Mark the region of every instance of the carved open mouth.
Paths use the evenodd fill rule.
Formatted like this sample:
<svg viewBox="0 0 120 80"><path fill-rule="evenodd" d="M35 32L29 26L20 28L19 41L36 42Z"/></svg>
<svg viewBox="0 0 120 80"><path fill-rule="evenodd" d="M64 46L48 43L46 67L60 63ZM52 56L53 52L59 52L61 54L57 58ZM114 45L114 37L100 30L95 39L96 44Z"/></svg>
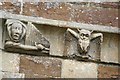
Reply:
<svg viewBox="0 0 120 80"><path fill-rule="evenodd" d="M18 34L14 34L14 38L19 38L19 35Z"/></svg>

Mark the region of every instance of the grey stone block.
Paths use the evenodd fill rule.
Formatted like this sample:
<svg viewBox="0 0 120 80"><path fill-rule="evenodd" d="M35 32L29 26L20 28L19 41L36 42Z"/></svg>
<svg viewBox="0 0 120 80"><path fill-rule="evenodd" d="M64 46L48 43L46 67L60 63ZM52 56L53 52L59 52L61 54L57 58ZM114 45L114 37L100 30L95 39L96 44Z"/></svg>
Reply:
<svg viewBox="0 0 120 80"><path fill-rule="evenodd" d="M64 60L62 63L62 70L61 77L64 78L97 78L97 69L98 65L94 63L84 62L79 62L71 60Z"/></svg>
<svg viewBox="0 0 120 80"><path fill-rule="evenodd" d="M2 52L2 71L13 72L19 72L19 67L20 59L19 54L10 53L6 52Z"/></svg>
<svg viewBox="0 0 120 80"><path fill-rule="evenodd" d="M0 80L2 79L2 72L0 70Z"/></svg>
<svg viewBox="0 0 120 80"><path fill-rule="evenodd" d="M0 49L0 72L2 69L2 51Z"/></svg>
<svg viewBox="0 0 120 80"><path fill-rule="evenodd" d="M64 38L65 38L64 34L66 31L66 29L55 27L51 26L51 27L46 25L44 26L40 25L36 25L36 26L40 31L43 35L44 36L47 38L50 43L50 55L61 56L63 56L64 52L64 45L65 43Z"/></svg>
<svg viewBox="0 0 120 80"><path fill-rule="evenodd" d="M2 28L2 19L0 19L0 48L2 48L2 31L3 33Z"/></svg>
<svg viewBox="0 0 120 80"><path fill-rule="evenodd" d="M118 55L119 57L118 52L119 54L119 44L118 43L120 42L119 37L119 35L115 34L109 34L105 33L104 36L103 45L102 43L101 50L101 54L100 58L101 56L101 61L107 62L118 63L119 59L118 61L119 58Z"/></svg>
<svg viewBox="0 0 120 80"><path fill-rule="evenodd" d="M25 75L22 73L16 73L6 72L2 72L2 78L24 78Z"/></svg>

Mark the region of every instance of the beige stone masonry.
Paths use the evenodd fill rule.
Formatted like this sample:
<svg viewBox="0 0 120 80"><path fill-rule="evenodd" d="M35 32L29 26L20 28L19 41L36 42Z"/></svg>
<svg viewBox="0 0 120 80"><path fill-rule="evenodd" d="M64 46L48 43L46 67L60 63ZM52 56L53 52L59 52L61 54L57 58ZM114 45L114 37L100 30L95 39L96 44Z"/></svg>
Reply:
<svg viewBox="0 0 120 80"><path fill-rule="evenodd" d="M65 38L64 34L66 31L66 30L62 28L54 27L47 28L50 26L47 27L39 25L40 26L36 26L39 30L45 37L45 38L49 40L50 44L50 55L59 56L63 56L64 52L64 48L65 40L64 42Z"/></svg>
<svg viewBox="0 0 120 80"><path fill-rule="evenodd" d="M104 38L101 48L101 52L100 57L101 55L100 59L101 57L101 61L106 62L118 63L119 61L119 47L120 45L118 44L119 42L119 38L118 40L119 36L120 35L114 34L112 34L104 33L104 37L103 40Z"/></svg>
<svg viewBox="0 0 120 80"><path fill-rule="evenodd" d="M19 54L11 53L6 52L2 52L2 71L9 72L19 72L19 60L20 62Z"/></svg>
<svg viewBox="0 0 120 80"><path fill-rule="evenodd" d="M2 49L2 31L3 33L2 28L2 19L0 19L0 49Z"/></svg>
<svg viewBox="0 0 120 80"><path fill-rule="evenodd" d="M2 51L0 49L0 72L2 69Z"/></svg>
<svg viewBox="0 0 120 80"><path fill-rule="evenodd" d="M80 62L72 60L63 60L62 65L62 70L61 77L64 78L97 78L97 69L98 65L94 63L82 62Z"/></svg>
<svg viewBox="0 0 120 80"><path fill-rule="evenodd" d="M16 73L6 72L2 72L2 78L24 78L25 74L21 73Z"/></svg>

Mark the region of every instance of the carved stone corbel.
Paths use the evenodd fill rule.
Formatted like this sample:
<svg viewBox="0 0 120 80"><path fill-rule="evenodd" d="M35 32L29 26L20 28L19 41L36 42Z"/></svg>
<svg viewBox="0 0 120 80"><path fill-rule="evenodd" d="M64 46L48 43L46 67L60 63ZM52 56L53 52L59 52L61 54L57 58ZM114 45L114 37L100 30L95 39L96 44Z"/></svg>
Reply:
<svg viewBox="0 0 120 80"><path fill-rule="evenodd" d="M83 29L77 29L78 33L73 30L69 28L68 27L67 32L68 32L77 39L77 50L78 48L79 55L76 56L80 56L84 58L89 58L90 56L88 53L89 49L90 51L90 46L91 40L93 40L99 37L100 37L100 43L102 43L103 39L103 34L101 33L92 33L94 32L89 30ZM75 53L74 55L76 55Z"/></svg>
<svg viewBox="0 0 120 80"><path fill-rule="evenodd" d="M39 43L33 42L36 44L32 45L26 45L23 43L21 43L23 39L24 41L26 36L27 31L27 27L28 28L31 26L26 26L25 24L20 21L16 20L8 19L6 22L8 35L9 39L6 39L5 42L5 46L4 47L6 51L9 51L23 53L31 53L29 52L34 53L36 51L39 53L39 52L42 53L49 53L49 47L45 47L45 46ZM32 23L28 22L29 25L34 25ZM34 39L34 36L30 36L33 37ZM33 50L34 52L32 52Z"/></svg>

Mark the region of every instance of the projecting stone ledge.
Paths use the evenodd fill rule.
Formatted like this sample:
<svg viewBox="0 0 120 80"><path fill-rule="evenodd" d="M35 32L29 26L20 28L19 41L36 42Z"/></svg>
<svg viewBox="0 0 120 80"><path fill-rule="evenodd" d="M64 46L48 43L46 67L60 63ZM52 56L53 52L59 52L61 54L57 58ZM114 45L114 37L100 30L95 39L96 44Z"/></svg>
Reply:
<svg viewBox="0 0 120 80"><path fill-rule="evenodd" d="M16 19L27 22L31 22L39 24L42 24L54 26L68 28L68 27L71 28L78 28L82 29L82 28L90 30L98 31L102 32L115 33L120 34L120 29L116 27L108 26L99 25L87 24L74 22L64 21L58 20L46 19L41 17L37 17L25 16L16 14L12 14L8 12L2 11L0 9L0 18L9 19L7 18Z"/></svg>

